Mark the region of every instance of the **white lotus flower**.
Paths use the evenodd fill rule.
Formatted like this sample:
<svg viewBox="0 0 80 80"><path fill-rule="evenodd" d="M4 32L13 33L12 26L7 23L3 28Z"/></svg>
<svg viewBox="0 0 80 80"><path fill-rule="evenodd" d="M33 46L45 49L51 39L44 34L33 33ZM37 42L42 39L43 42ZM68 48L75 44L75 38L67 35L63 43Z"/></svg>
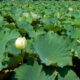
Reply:
<svg viewBox="0 0 80 80"><path fill-rule="evenodd" d="M69 11L73 11L73 8L68 8Z"/></svg>
<svg viewBox="0 0 80 80"><path fill-rule="evenodd" d="M25 48L27 43L27 41L25 37L20 37L16 39L15 44L16 48L20 49L21 50Z"/></svg>

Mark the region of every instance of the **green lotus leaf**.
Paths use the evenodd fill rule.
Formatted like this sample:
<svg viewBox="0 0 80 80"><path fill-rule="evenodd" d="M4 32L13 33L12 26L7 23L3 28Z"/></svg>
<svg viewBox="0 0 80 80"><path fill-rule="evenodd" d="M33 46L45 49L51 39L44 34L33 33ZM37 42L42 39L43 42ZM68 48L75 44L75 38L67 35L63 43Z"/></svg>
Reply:
<svg viewBox="0 0 80 80"><path fill-rule="evenodd" d="M55 80L80 80L79 78L74 71L66 67L62 69L59 69L59 72Z"/></svg>
<svg viewBox="0 0 80 80"><path fill-rule="evenodd" d="M42 71L42 66L40 64L39 66L37 62L35 62L33 66L32 66L25 64L21 66L15 70L16 74L15 75L15 79L22 80L54 80L54 77L52 76L47 75L43 72L45 71Z"/></svg>
<svg viewBox="0 0 80 80"><path fill-rule="evenodd" d="M38 54L43 63L45 63L47 65L56 64L61 67L63 67L67 65L72 65L72 55L70 51L71 49L70 45L71 41L67 38L65 38L61 36L59 36L50 32L49 32L43 36L36 37L34 40L33 44L34 52Z"/></svg>
<svg viewBox="0 0 80 80"><path fill-rule="evenodd" d="M2 28L4 29L0 30L0 70L5 67L2 67L2 61L3 63L5 56L4 58L4 54L6 51L6 46L8 42L14 39L15 39L20 36L20 35L17 30L12 30L12 31L6 28Z"/></svg>

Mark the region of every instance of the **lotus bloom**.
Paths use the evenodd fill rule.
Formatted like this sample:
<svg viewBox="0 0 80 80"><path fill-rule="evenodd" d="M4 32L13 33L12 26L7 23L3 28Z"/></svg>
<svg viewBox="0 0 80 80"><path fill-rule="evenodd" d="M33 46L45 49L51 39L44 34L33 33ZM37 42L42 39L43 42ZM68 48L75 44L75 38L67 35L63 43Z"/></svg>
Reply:
<svg viewBox="0 0 80 80"><path fill-rule="evenodd" d="M16 48L20 49L21 50L22 50L26 47L27 41L25 37L20 37L16 39L15 44Z"/></svg>
<svg viewBox="0 0 80 80"><path fill-rule="evenodd" d="M69 11L73 11L73 8L68 8Z"/></svg>

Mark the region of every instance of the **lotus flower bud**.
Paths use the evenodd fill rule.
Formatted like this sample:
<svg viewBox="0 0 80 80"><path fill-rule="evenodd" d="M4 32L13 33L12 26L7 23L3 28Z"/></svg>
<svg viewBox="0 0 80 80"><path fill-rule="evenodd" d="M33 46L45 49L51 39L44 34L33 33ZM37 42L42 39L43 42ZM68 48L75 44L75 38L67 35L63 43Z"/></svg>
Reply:
<svg viewBox="0 0 80 80"><path fill-rule="evenodd" d="M25 37L20 37L16 39L15 44L16 48L20 49L21 50L22 50L26 47L27 41Z"/></svg>

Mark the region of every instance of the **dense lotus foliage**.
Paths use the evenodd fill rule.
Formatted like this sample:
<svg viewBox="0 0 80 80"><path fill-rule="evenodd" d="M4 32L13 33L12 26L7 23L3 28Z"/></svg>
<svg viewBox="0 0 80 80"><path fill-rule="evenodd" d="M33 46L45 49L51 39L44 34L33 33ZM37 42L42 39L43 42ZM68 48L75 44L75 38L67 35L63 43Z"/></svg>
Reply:
<svg viewBox="0 0 80 80"><path fill-rule="evenodd" d="M17 0L4 0L0 2L0 80L80 80L80 35L80 2L76 2L68 1L67 2L63 1L57 1L59 2L53 1L39 1Z"/></svg>

